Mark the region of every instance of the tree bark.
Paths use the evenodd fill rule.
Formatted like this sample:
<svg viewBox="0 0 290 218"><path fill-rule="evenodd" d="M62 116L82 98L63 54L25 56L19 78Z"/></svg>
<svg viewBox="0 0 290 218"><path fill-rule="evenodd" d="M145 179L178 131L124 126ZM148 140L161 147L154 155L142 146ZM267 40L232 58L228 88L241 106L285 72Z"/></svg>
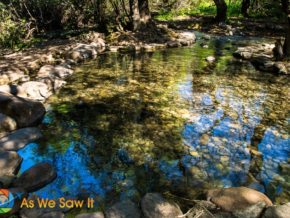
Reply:
<svg viewBox="0 0 290 218"><path fill-rule="evenodd" d="M243 0L242 3L242 5L241 12L244 17L249 17L248 10L250 6L250 0Z"/></svg>
<svg viewBox="0 0 290 218"><path fill-rule="evenodd" d="M290 14L288 14L288 26L286 30L286 36L283 48L283 52L285 57L289 59L290 57Z"/></svg>
<svg viewBox="0 0 290 218"><path fill-rule="evenodd" d="M139 29L140 27L140 22L141 24L140 18L140 14L139 9L138 0L130 0L130 6L131 10L130 8L132 14L133 26L133 30L135 31Z"/></svg>
<svg viewBox="0 0 290 218"><path fill-rule="evenodd" d="M225 22L227 18L227 6L224 0L214 0L215 6L216 4L217 11L216 18L215 16L216 21L221 22Z"/></svg>
<svg viewBox="0 0 290 218"><path fill-rule="evenodd" d="M147 24L148 22L151 18L150 10L149 8L149 4L148 0L138 0L139 10L141 23L143 24Z"/></svg>
<svg viewBox="0 0 290 218"><path fill-rule="evenodd" d="M288 24L286 29L285 40L283 48L284 57L288 59L290 58L290 15L289 0L283 0L281 1L282 5L282 8L285 13L286 13L287 19L287 24Z"/></svg>

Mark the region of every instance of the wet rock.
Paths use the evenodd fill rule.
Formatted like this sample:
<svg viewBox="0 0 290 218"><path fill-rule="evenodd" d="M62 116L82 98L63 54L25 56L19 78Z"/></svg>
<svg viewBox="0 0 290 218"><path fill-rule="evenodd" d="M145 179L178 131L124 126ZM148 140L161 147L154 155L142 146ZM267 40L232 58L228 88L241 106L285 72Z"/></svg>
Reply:
<svg viewBox="0 0 290 218"><path fill-rule="evenodd" d="M213 189L208 191L207 196L208 200L209 200L225 211L232 212L238 210L242 210L258 203L259 202L264 202L266 206L271 206L272 204L271 200L265 195L262 193L255 190L244 187L238 187L234 188L227 188Z"/></svg>
<svg viewBox="0 0 290 218"><path fill-rule="evenodd" d="M1 85L0 88L0 92L4 92L7 93L21 97L25 97L23 98L27 97L27 95L25 91L21 86L11 85Z"/></svg>
<svg viewBox="0 0 290 218"><path fill-rule="evenodd" d="M216 58L212 56L208 56L206 59L206 61L211 62L209 63L215 62Z"/></svg>
<svg viewBox="0 0 290 218"><path fill-rule="evenodd" d="M171 203L164 199L161 194L157 193L147 193L143 198L141 204L143 213L145 218L174 218L178 216L182 215L182 212L177 204Z"/></svg>
<svg viewBox="0 0 290 218"><path fill-rule="evenodd" d="M26 99L11 95L11 94L0 92L0 113L2 113L9 116L15 120L16 120L18 128L33 126L36 125L41 122L42 119L45 113L45 109L43 105L39 102L34 101Z"/></svg>
<svg viewBox="0 0 290 218"><path fill-rule="evenodd" d="M1 150L12 151L17 151L33 141L37 140L43 136L38 128L24 128L15 131L8 135L0 139L0 152Z"/></svg>
<svg viewBox="0 0 290 218"><path fill-rule="evenodd" d="M111 207L105 211L105 217L108 218L127 218L132 217L136 218L141 217L141 213L137 205L131 201L130 200L126 200L115 204Z"/></svg>
<svg viewBox="0 0 290 218"><path fill-rule="evenodd" d="M51 95L52 95L52 92L51 92L46 84L41 82L34 81L30 81L21 85L21 87L27 94L27 98L39 101L43 101Z"/></svg>
<svg viewBox="0 0 290 218"><path fill-rule="evenodd" d="M18 178L17 178L13 184L14 187L21 187L27 191L28 192L32 192L37 190L40 189L53 181L57 176L57 175L52 165L48 163L41 163L32 167L27 170Z"/></svg>
<svg viewBox="0 0 290 218"><path fill-rule="evenodd" d="M241 210L237 210L233 212L233 215L237 218L245 218L243 217L252 218L256 218L260 217L262 213L266 206L266 203L264 202L258 202L258 203L248 207Z"/></svg>
<svg viewBox="0 0 290 218"><path fill-rule="evenodd" d="M73 74L73 70L72 70L67 67L60 65L54 66L50 65L46 65L42 67L41 67L37 75L39 79L40 78L65 78Z"/></svg>
<svg viewBox="0 0 290 218"><path fill-rule="evenodd" d="M16 152L2 151L0 153L0 177L5 176L13 176L17 171L22 161L22 159Z"/></svg>
<svg viewBox="0 0 290 218"><path fill-rule="evenodd" d="M288 218L290 214L290 203L287 203L287 204L276 206L272 206L267 208L262 218Z"/></svg>
<svg viewBox="0 0 290 218"><path fill-rule="evenodd" d="M105 217L103 213L101 212L97 212L95 213L90 213L80 214L75 217L77 218L104 218Z"/></svg>
<svg viewBox="0 0 290 218"><path fill-rule="evenodd" d="M15 130L17 127L16 121L14 120L10 117L0 113L0 138L4 137L6 135L10 132Z"/></svg>

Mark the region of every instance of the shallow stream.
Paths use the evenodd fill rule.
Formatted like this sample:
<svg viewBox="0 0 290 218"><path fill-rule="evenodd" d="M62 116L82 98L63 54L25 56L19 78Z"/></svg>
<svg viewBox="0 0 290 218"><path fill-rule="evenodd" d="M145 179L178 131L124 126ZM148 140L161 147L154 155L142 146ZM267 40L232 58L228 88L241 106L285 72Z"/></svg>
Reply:
<svg viewBox="0 0 290 218"><path fill-rule="evenodd" d="M232 54L238 44L261 43L263 39L250 39L222 37L216 37L206 42L210 48L201 48L200 41L191 47L162 50L150 53L130 54L111 53L101 55L96 59L79 67L63 89L49 100L47 104L48 112L41 126L45 137L41 142L30 144L18 153L24 158L21 172L37 163L45 161L51 162L57 170L58 178L51 184L35 193L40 196L55 199L60 197L75 198L85 198L89 196L97 198L99 207L127 198L138 200L147 192L153 191L164 192L193 199L201 196L206 189L217 187L248 186L264 192L277 203L288 202L290 198L290 181L289 158L290 149L289 128L289 77L258 72L247 62L242 62L233 58ZM204 59L210 55L216 56L216 62L210 64Z"/></svg>

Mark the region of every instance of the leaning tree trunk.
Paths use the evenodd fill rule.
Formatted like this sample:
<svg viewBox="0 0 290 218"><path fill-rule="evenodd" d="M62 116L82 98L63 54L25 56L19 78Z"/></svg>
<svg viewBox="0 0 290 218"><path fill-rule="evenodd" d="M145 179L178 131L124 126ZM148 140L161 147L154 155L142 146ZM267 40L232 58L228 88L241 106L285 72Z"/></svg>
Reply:
<svg viewBox="0 0 290 218"><path fill-rule="evenodd" d="M216 4L217 11L216 18L215 16L216 21L221 22L225 22L227 18L227 6L224 0L214 0L215 6Z"/></svg>
<svg viewBox="0 0 290 218"><path fill-rule="evenodd" d="M249 13L248 12L250 5L250 0L243 0L242 3L241 12L244 17L249 17Z"/></svg>

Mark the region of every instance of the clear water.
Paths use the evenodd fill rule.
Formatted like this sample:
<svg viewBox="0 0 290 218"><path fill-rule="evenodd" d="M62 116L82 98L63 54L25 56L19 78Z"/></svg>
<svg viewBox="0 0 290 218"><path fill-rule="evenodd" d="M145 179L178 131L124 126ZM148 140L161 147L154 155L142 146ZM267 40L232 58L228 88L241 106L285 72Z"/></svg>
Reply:
<svg viewBox="0 0 290 218"><path fill-rule="evenodd" d="M164 50L141 54L104 54L78 68L65 87L48 101L48 111L42 126L45 137L41 142L30 144L18 153L24 158L21 172L37 163L45 161L51 162L57 170L58 178L48 186L36 192L39 196L54 199L61 197L78 198L95 197L100 208L118 200L129 198L138 201L146 192L155 191L191 198L200 197L202 192L210 188L219 187L248 186L264 192L276 203L290 201L289 144L289 77L272 75L256 71L250 64L233 59L232 54L236 47L232 41L244 44L261 42L261 39L243 40L245 39L217 37L208 42L210 48L202 48L198 43L191 47ZM205 62L205 56L214 55L217 60L212 64ZM253 155L250 149L258 151L258 155Z"/></svg>

